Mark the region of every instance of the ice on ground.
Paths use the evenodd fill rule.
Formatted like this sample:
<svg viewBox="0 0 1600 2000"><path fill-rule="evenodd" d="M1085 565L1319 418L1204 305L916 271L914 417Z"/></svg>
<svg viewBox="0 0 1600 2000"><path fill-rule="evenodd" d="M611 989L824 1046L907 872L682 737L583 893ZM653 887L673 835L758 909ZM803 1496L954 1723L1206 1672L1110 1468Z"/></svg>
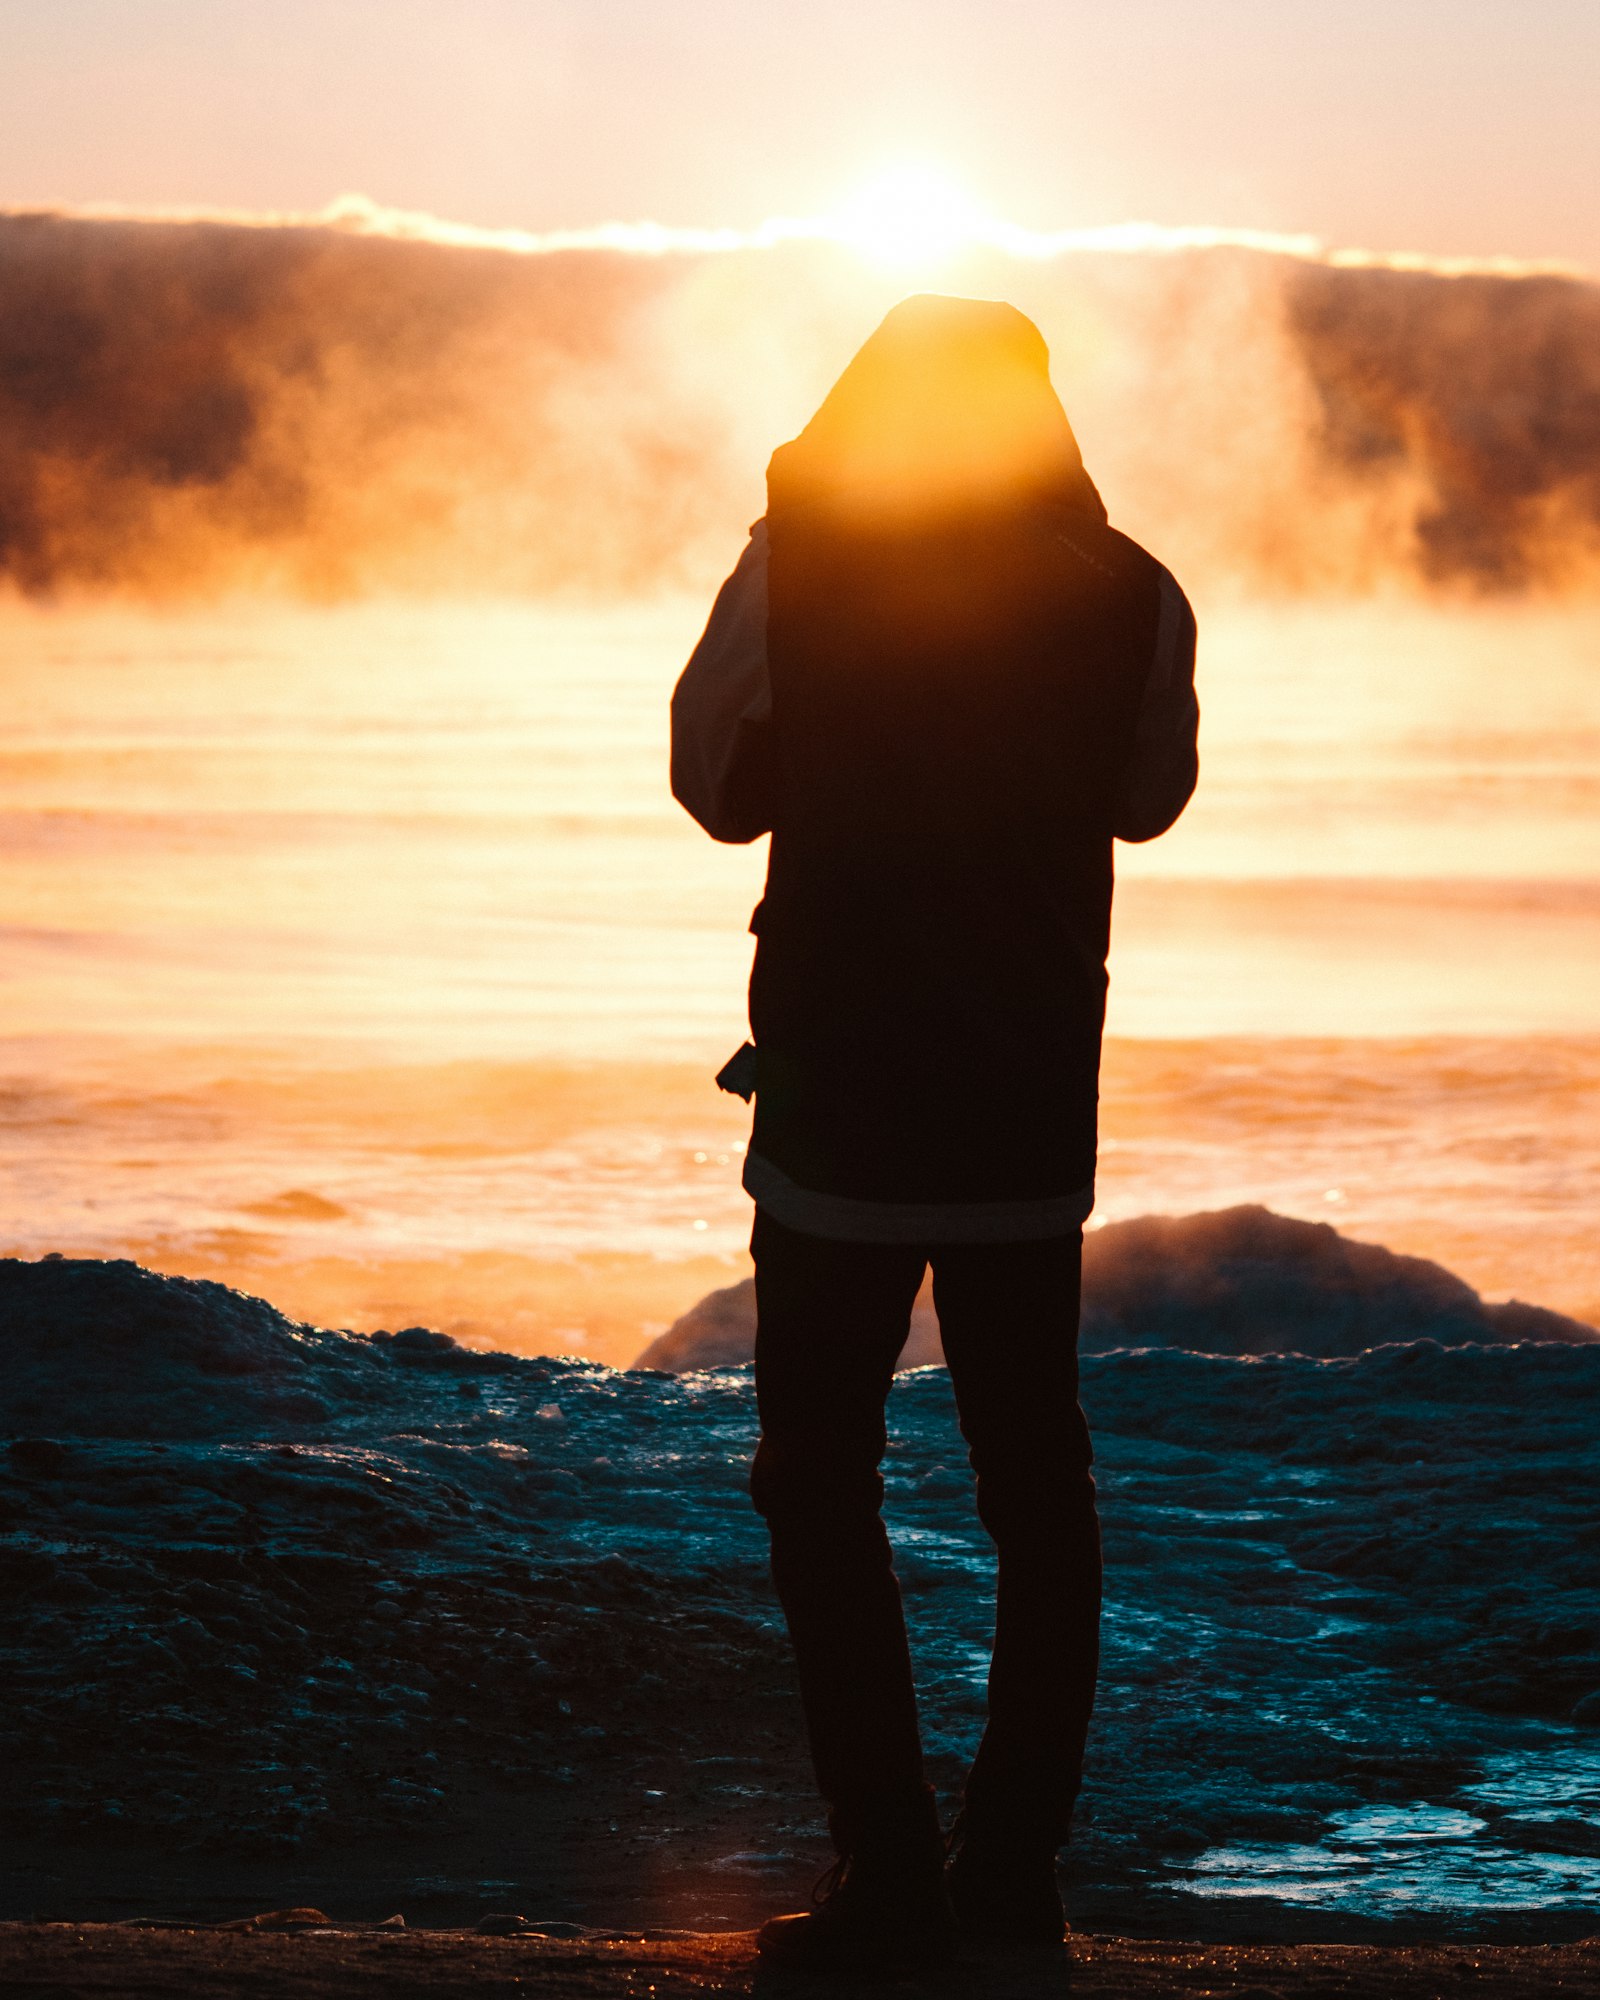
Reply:
<svg viewBox="0 0 1600 2000"><path fill-rule="evenodd" d="M671 1764L680 1790L722 1784L769 1800L787 1852L808 1824L794 1688L745 1477L756 1424L747 1367L672 1374L471 1352L422 1329L369 1338L297 1326L260 1301L113 1262L0 1263L0 1758L0 1830L17 1840L122 1838L146 1851L313 1853L330 1840L449 1839L489 1784L512 1786L522 1809L593 1777ZM1444 1272L1239 1213L1107 1231L1095 1311L1139 1343L1086 1355L1083 1395L1096 1436L1109 1579L1103 1683L1071 1872L1080 1908L1120 1894L1122 1920L1162 1911L1307 1907L1375 1923L1444 1911L1457 1931L1582 1919L1600 1833L1600 1448L1600 1343L1578 1335L1523 1342ZM887 1505L915 1646L932 1775L952 1794L980 1730L993 1581L943 1370L903 1374L892 1396ZM1396 1336L1344 1354L1198 1352L1196 1329L1227 1325L1228 1298L1257 1298L1261 1337L1340 1270L1346 1289L1319 1339Z"/></svg>
<svg viewBox="0 0 1600 2000"><path fill-rule="evenodd" d="M39 1429L87 1436L177 1438L228 1436L403 1406L405 1370L419 1365L454 1372L488 1372L510 1360L462 1348L446 1335L419 1327L369 1335L333 1332L290 1321L269 1304L210 1281L158 1275L132 1262L48 1257L37 1263L0 1259L0 1313L4 1313L0 1369L3 1419L9 1429Z"/></svg>

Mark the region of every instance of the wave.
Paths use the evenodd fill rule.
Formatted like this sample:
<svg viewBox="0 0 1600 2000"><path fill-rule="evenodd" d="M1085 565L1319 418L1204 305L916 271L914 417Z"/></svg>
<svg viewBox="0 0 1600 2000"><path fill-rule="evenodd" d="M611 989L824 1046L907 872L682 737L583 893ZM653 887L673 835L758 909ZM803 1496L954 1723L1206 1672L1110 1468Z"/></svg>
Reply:
<svg viewBox="0 0 1600 2000"><path fill-rule="evenodd" d="M1153 1347L1227 1356L1290 1354L1323 1358L1358 1355L1382 1346L1427 1341L1445 1345L1531 1343L1581 1344L1600 1341L1600 1329L1520 1301L1488 1304L1464 1281L1436 1263L1347 1238L1330 1225L1281 1216L1255 1204L1183 1217L1145 1217L1094 1229L1085 1237L1081 1351L1088 1354ZM676 1372L740 1364L753 1355L755 1330L754 1283L748 1279L710 1294L643 1349L634 1365ZM925 1286L915 1309L901 1369L943 1363L930 1292Z"/></svg>
<svg viewBox="0 0 1600 2000"><path fill-rule="evenodd" d="M0 213L0 573L25 592L95 589L177 595L247 588L332 597L381 590L617 592L703 585L725 566L760 498L765 455L795 429L898 287L810 224L698 233L631 225L539 236L476 230L349 203L317 218L176 217L37 211ZM999 229L960 266L961 288L1000 291L1039 317L1055 347L1057 377L1116 517L1205 590L1588 589L1600 569L1600 289L1562 270L1371 256L1239 232L1130 230L1035 236Z"/></svg>

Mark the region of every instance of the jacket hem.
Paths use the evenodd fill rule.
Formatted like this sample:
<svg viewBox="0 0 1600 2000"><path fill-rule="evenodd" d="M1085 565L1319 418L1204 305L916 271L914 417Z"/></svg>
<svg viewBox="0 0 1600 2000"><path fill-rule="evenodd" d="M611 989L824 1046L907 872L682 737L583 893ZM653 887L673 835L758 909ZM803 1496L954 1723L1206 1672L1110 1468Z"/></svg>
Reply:
<svg viewBox="0 0 1600 2000"><path fill-rule="evenodd" d="M1003 1201L952 1203L897 1203L840 1196L800 1187L773 1164L751 1150L743 1163L742 1185L760 1208L782 1225L799 1233L850 1242L907 1245L1036 1241L1065 1235L1082 1226L1094 1207L1094 1180L1068 1195Z"/></svg>

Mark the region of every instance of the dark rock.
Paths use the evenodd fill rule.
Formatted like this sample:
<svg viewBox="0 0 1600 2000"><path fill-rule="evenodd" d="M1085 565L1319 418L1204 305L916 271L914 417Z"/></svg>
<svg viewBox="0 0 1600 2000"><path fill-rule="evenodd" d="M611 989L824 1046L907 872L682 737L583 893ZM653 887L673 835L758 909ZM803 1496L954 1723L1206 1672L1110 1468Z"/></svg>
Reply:
<svg viewBox="0 0 1600 2000"><path fill-rule="evenodd" d="M1180 1217L1147 1216L1092 1231L1085 1237L1081 1347L1085 1354L1148 1346L1227 1355L1301 1354L1318 1357L1351 1356L1376 1346L1430 1341L1440 1344L1589 1343L1600 1339L1597 1328L1518 1301L1488 1305L1469 1285L1439 1264L1347 1238L1328 1224L1281 1216L1257 1204ZM739 1365L753 1358L755 1288L749 1279L709 1294L639 1353L636 1367L676 1372ZM936 1320L925 1288L899 1365L902 1370L941 1362Z"/></svg>
<svg viewBox="0 0 1600 2000"><path fill-rule="evenodd" d="M25 1475L37 1477L52 1477L64 1472L70 1461L70 1455L59 1442L48 1438L21 1438L13 1441L9 1447L9 1457L13 1467Z"/></svg>
<svg viewBox="0 0 1600 2000"><path fill-rule="evenodd" d="M314 1907L306 1906L279 1909L236 1920L219 1927L228 1930L263 1932L292 1932L315 1928L331 1928L331 1919L322 1911Z"/></svg>

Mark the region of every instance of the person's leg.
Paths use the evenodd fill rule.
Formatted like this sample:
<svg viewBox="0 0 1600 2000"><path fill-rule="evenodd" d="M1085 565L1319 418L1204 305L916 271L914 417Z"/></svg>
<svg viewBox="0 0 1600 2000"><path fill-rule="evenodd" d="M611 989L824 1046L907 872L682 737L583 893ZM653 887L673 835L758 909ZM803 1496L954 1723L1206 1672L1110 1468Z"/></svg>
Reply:
<svg viewBox="0 0 1600 2000"><path fill-rule="evenodd" d="M1077 1338L1081 1273L1081 1234L1037 1243L939 1248L932 1254L935 1301L961 1423L977 1478L977 1509L998 1550L998 1601L987 1727L965 1790L962 1812L968 1840L1052 1851L1066 1839L1079 1784L1097 1671L1101 1561L1088 1429L1078 1402Z"/></svg>
<svg viewBox="0 0 1600 2000"><path fill-rule="evenodd" d="M926 1261L918 1249L845 1243L791 1232L758 1209L752 1238L757 1298L756 1387L762 1432L752 1471L752 1496L770 1531L773 1576L794 1646L805 1718L819 1786L828 1805L836 1839L873 1803L922 1792L922 1759L902 1605L880 1511L883 1489L879 1466L886 1439L884 1406Z"/></svg>
<svg viewBox="0 0 1600 2000"><path fill-rule="evenodd" d="M914 1249L844 1244L789 1232L758 1211L754 1234L758 1314L756 1373L762 1433L752 1474L752 1494L770 1529L773 1573L793 1642L814 1763L841 1865L826 1900L812 1912L773 1918L758 1933L765 1961L814 1973L897 1973L921 1967L947 1949L953 1930L943 1875L944 1847L934 1795L923 1779L912 1676L900 1598L881 1517L884 1404L926 1260Z"/></svg>

